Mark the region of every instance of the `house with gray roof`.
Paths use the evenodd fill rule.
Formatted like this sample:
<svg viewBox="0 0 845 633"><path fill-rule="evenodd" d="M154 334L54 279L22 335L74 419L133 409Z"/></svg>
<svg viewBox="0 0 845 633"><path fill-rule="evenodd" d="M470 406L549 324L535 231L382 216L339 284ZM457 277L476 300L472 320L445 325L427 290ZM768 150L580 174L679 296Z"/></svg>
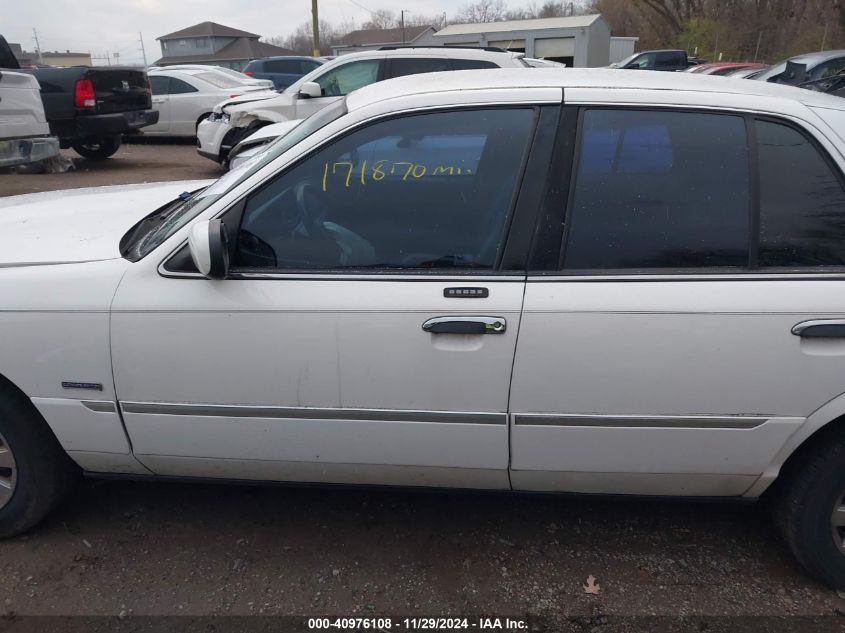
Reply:
<svg viewBox="0 0 845 633"><path fill-rule="evenodd" d="M384 46L401 46L405 45L422 46L432 45L431 35L436 31L432 26L407 26L403 28L377 29L368 29L352 31L345 36L337 43L332 45L332 53L336 55L369 50L376 50Z"/></svg>
<svg viewBox="0 0 845 633"><path fill-rule="evenodd" d="M260 35L240 30L213 22L207 21L157 38L161 47L162 57L154 62L154 66L165 66L177 64L204 64L221 66L241 71L249 61L266 57L292 55L293 51L259 41Z"/></svg>

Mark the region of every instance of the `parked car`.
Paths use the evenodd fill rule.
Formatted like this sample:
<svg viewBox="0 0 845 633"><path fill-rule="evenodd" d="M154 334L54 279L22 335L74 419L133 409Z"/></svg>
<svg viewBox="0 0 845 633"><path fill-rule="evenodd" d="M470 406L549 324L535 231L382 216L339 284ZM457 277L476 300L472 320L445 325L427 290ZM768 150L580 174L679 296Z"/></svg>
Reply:
<svg viewBox="0 0 845 633"><path fill-rule="evenodd" d="M201 123L197 130L198 154L225 165L232 147L264 125L291 120L306 118L358 88L389 78L448 70L527 67L520 53L495 52L477 48L438 47L434 48L395 47L389 49L369 51L344 55L318 68L272 98L258 97L243 97L218 104L210 116Z"/></svg>
<svg viewBox="0 0 845 633"><path fill-rule="evenodd" d="M764 65L762 68L748 68L737 70L731 72L726 75L728 77L739 78L752 79L756 77L766 71L769 67Z"/></svg>
<svg viewBox="0 0 845 633"><path fill-rule="evenodd" d="M252 78L272 80L277 90L283 90L303 76L308 74L324 63L321 59L310 57L282 56L280 57L271 57L249 62L244 70L244 74Z"/></svg>
<svg viewBox="0 0 845 633"><path fill-rule="evenodd" d="M150 87L146 72L134 68L73 66L64 68L37 68L30 71L39 82L44 109L51 133L59 138L62 148L71 147L82 156L91 159L104 159L114 154L121 145L122 135L156 123L159 115L152 107Z"/></svg>
<svg viewBox="0 0 845 633"><path fill-rule="evenodd" d="M237 81L224 74L203 69L199 70L187 69L175 70L167 68L149 71L149 77L153 94L152 103L159 116L158 122L146 128L143 134L151 136L195 136L198 124L211 113L215 105L225 100L243 95L258 94L274 95L278 93L263 86L248 85Z"/></svg>
<svg viewBox="0 0 845 633"><path fill-rule="evenodd" d="M688 56L686 51L678 49L668 49L666 50L654 50L638 52L619 62L610 65L611 68L642 70L667 71L673 72L677 71L686 70L690 65Z"/></svg>
<svg viewBox="0 0 845 633"><path fill-rule="evenodd" d="M161 67L149 67L147 71L164 69L175 70L193 70L214 72L223 74L240 83L255 87L274 89L274 83L270 80L253 78L234 70L220 66L195 64L178 64Z"/></svg>
<svg viewBox="0 0 845 633"><path fill-rule="evenodd" d="M301 122L258 159L216 181L141 185L45 193L0 199L0 318L7 343L0 365L0 534L17 535L38 522L58 503L80 472L150 476L563 492L768 499L795 555L812 574L837 588L845 588L845 287L844 101L809 90L688 75L587 70L517 69L407 77L363 88Z"/></svg>
<svg viewBox="0 0 845 633"><path fill-rule="evenodd" d="M532 67L537 68L541 68L552 67L561 68L566 67L566 64L550 60L534 58L529 58L525 57L523 59L526 64Z"/></svg>
<svg viewBox="0 0 845 633"><path fill-rule="evenodd" d="M801 55L791 58L773 66L768 70L755 77L756 80L795 85L836 75L845 70L845 50L832 50Z"/></svg>
<svg viewBox="0 0 845 633"><path fill-rule="evenodd" d="M0 34L0 167L8 167L33 163L53 158L59 154L59 140L49 134L49 127L44 112L37 80L29 74L14 71L20 67L5 39Z"/></svg>
<svg viewBox="0 0 845 633"><path fill-rule="evenodd" d="M749 62L713 62L689 67L686 72L701 74L723 76L728 76L737 71L761 71L768 67L764 64L755 63Z"/></svg>

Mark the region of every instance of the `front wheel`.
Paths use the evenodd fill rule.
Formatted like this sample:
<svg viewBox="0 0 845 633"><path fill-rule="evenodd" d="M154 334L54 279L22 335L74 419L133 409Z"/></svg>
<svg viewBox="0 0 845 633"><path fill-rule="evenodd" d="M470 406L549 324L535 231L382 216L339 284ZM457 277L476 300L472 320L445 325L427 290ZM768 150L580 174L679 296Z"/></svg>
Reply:
<svg viewBox="0 0 845 633"><path fill-rule="evenodd" d="M810 450L802 452L800 463L790 465L775 484L772 491L772 498L774 515L787 543L802 565L814 576L836 589L845 589L845 433L840 429L834 432L823 433Z"/></svg>
<svg viewBox="0 0 845 633"><path fill-rule="evenodd" d="M21 394L8 388L0 387L0 538L13 536L28 530L44 518L64 498L78 478L79 469L62 450L55 437L27 398Z"/></svg>
<svg viewBox="0 0 845 633"><path fill-rule="evenodd" d="M120 135L89 141L76 143L72 145L73 149L79 154L84 157L91 160L102 160L108 158L118 151L121 145L122 140Z"/></svg>

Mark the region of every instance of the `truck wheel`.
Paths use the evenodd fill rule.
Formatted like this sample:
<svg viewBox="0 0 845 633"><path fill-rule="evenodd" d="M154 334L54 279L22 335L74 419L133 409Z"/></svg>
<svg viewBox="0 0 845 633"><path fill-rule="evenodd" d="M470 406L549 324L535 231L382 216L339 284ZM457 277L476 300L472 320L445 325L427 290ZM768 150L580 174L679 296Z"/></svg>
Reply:
<svg viewBox="0 0 845 633"><path fill-rule="evenodd" d="M802 451L800 463L790 465L776 482L771 492L772 509L777 523L789 547L808 572L825 583L837 589L845 589L845 433L838 429L818 438L809 451Z"/></svg>
<svg viewBox="0 0 845 633"><path fill-rule="evenodd" d="M65 497L79 477L80 471L62 449L46 424L25 396L7 387L0 387L0 538L10 537L23 532L37 524Z"/></svg>
<svg viewBox="0 0 845 633"><path fill-rule="evenodd" d="M100 160L108 158L118 151L121 145L122 140L120 135L116 135L91 142L79 143L72 144L73 149L79 154L87 159L96 160Z"/></svg>

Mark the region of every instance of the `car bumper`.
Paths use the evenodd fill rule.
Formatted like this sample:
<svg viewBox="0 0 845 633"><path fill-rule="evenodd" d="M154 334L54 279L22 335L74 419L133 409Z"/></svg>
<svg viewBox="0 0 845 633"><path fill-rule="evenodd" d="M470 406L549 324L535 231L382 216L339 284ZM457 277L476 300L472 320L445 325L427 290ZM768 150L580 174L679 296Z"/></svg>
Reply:
<svg viewBox="0 0 845 633"><path fill-rule="evenodd" d="M228 122L218 121L213 121L206 119L201 122L197 128L197 152L202 156L210 159L216 162L222 162L227 155L232 146L224 147L223 142L228 134L234 129Z"/></svg>
<svg viewBox="0 0 845 633"><path fill-rule="evenodd" d="M7 167L32 163L55 157L59 154L59 139L52 137L37 137L21 139L4 140L0 141L0 167Z"/></svg>
<svg viewBox="0 0 845 633"><path fill-rule="evenodd" d="M130 132L158 122L160 112L153 110L137 110L118 113L83 116L78 116L71 120L51 122L51 132L59 136L65 146L72 142L80 140L104 138Z"/></svg>

